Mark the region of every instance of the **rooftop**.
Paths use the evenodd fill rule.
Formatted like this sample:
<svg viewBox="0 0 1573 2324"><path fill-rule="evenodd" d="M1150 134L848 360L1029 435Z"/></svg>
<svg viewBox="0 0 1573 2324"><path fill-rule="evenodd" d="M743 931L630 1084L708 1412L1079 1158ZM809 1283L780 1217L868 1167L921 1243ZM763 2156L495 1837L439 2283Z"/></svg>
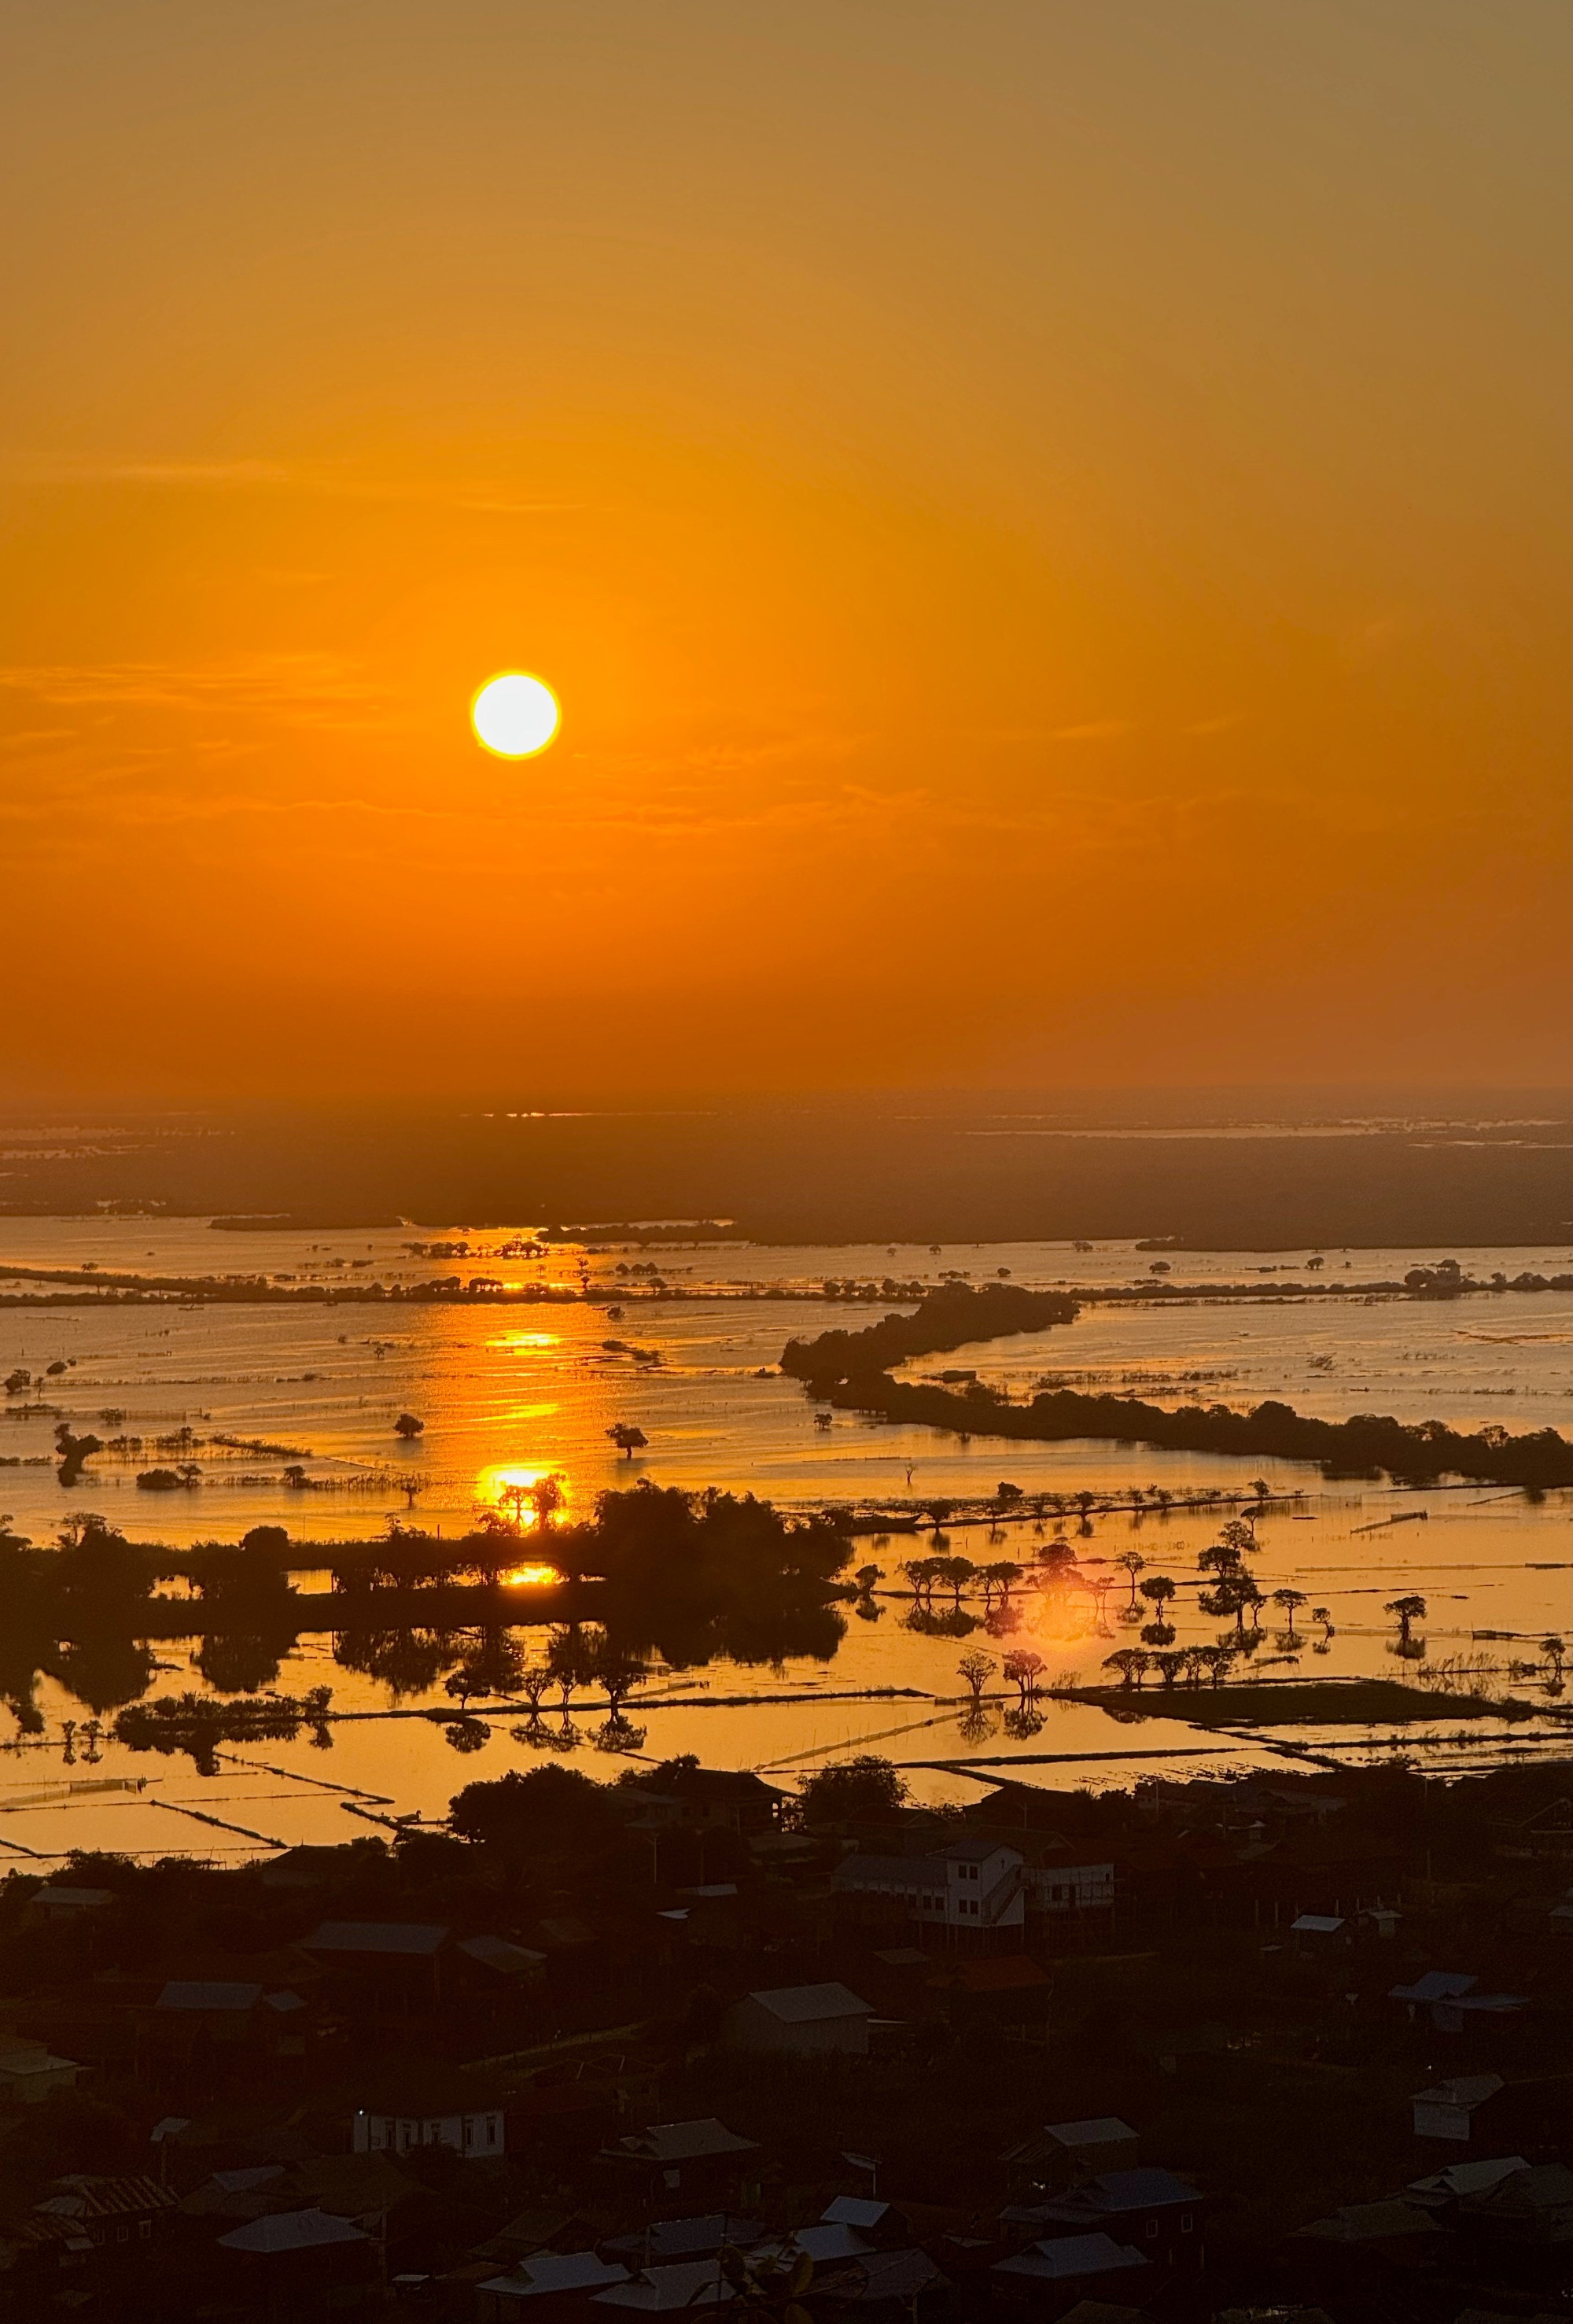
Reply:
<svg viewBox="0 0 1573 2324"><path fill-rule="evenodd" d="M269 2214L246 2223L217 2238L220 2247L242 2253L272 2255L343 2245L369 2243L370 2238L349 2222L313 2208L295 2211Z"/></svg>
<svg viewBox="0 0 1573 2324"><path fill-rule="evenodd" d="M612 2152L621 2152L637 2159L648 2159L663 2164L721 2155L758 2152L757 2142L743 2138L729 2130L717 2117L707 2117L684 2122L653 2126L619 2140Z"/></svg>
<svg viewBox="0 0 1573 2324"><path fill-rule="evenodd" d="M1043 2240L1027 2250L997 2264L993 2273L1043 2281L1062 2281L1112 2273L1148 2264L1143 2255L1132 2246L1117 2243L1108 2235L1100 2232Z"/></svg>
<svg viewBox="0 0 1573 2324"><path fill-rule="evenodd" d="M870 2006L837 1981L751 1992L748 1997L783 2023L792 2024L811 2024L870 2015Z"/></svg>
<svg viewBox="0 0 1573 2324"><path fill-rule="evenodd" d="M1052 2124L1045 2126L1045 2135L1065 2146L1081 2148L1097 2144L1123 2143L1135 2140L1138 2134L1120 2117L1095 2117L1088 2119Z"/></svg>
<svg viewBox="0 0 1573 2324"><path fill-rule="evenodd" d="M302 1942L303 1950L410 1957L428 1957L439 1950L450 1933L446 1926L435 1924L334 1921L322 1923Z"/></svg>
<svg viewBox="0 0 1573 2324"><path fill-rule="evenodd" d="M247 2013L261 1999L263 1988L260 1983L242 1982L172 1980L165 1984L155 2006L159 2010Z"/></svg>

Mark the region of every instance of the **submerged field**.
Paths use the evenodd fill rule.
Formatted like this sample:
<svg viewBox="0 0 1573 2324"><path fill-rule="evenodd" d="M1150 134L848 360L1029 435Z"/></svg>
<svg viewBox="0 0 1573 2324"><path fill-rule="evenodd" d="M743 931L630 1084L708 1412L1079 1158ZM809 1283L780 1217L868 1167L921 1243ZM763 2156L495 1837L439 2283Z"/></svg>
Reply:
<svg viewBox="0 0 1573 2324"><path fill-rule="evenodd" d="M0 1494L17 1533L48 1543L69 1514L94 1509L134 1541L232 1541L259 1523L286 1526L307 1620L259 1683L282 1694L332 1688L327 1737L235 1746L212 1775L106 1740L116 1702L206 1687L200 1637L164 1635L80 1694L46 1674L37 1694L45 1726L0 1762L0 1851L13 1862L85 1845L216 1853L354 1831L359 1815L440 1814L458 1781L556 1748L604 1771L677 1750L792 1777L823 1758L870 1748L908 1765L925 1796L970 1794L962 1765L1013 1761L1049 1780L1121 1781L1156 1768L1223 1769L1309 1748L1338 1762L1400 1746L1449 1766L1566 1747L1560 1696L1541 1642L1569 1622L1568 1496L1325 1477L1315 1467L1095 1442L1020 1443L823 1414L777 1368L786 1340L875 1321L940 1274L1081 1292L1140 1287L1152 1296L1082 1306L1075 1322L909 1365L913 1378L956 1369L1016 1393L1055 1387L1246 1408L1269 1396L1330 1419L1363 1411L1518 1432L1568 1425L1569 1297L1541 1290L1434 1301L1357 1290L1450 1255L1478 1277L1565 1269L1559 1251L1351 1252L1170 1256L1162 1294L1150 1252L1125 1246L554 1251L524 1266L498 1255L509 1238L454 1231L440 1272L552 1285L567 1296L535 1305L55 1305L0 1308L0 1370L38 1376L8 1403ZM641 1740L599 1751L591 1692L533 1727L519 1702L450 1735L456 1708L443 1682L470 1648L462 1627L411 1623L405 1663L367 1651L323 1597L331 1541L377 1536L395 1517L449 1537L552 1476L569 1522L636 1479L759 1493L796 1512L833 1504L886 1513L853 1547L881 1576L808 1634L769 1633L688 1666L658 1661L626 1711ZM221 1236L197 1221L9 1221L0 1265L198 1277L233 1268L314 1286L430 1278L435 1263L407 1231ZM1168 1611L1177 1651L1217 1640L1231 1625L1201 1610L1197 1559L1239 1502L1255 1506L1261 1589L1302 1592L1301 1607L1261 1609L1256 1644L1220 1691L1145 1673L1140 1692L1116 1688L1105 1659L1131 1640L1122 1555L1177 1583ZM939 1499L952 1554L1030 1568L1058 1540L1073 1561L1069 1584L989 1607L976 1586L917 1608L898 1567L933 1548L922 1504ZM512 1584L499 1618L529 1656L561 1609L532 1578ZM53 1440L60 1424L113 1444L62 1485ZM1001 1674L1007 1654L1039 1655L1044 1692L1025 1708ZM1407 1594L1426 1600L1404 1655L1388 1604ZM972 1651L996 1664L973 1708L957 1663ZM151 1465L196 1466L178 1489L138 1488ZM621 1423L649 1441L626 1458L605 1433ZM1029 1506L988 1509L1002 1480L1019 1487ZM1412 1700L1348 1689L1401 1677ZM544 1539L520 1550L520 1573L550 1557ZM409 1443L393 1432L404 1411L424 1423Z"/></svg>

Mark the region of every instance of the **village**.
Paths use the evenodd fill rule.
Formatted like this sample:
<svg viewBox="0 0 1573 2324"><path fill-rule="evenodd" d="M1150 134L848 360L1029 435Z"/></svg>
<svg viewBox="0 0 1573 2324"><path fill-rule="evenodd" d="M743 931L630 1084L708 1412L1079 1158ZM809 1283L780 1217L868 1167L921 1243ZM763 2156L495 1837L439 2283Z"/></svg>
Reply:
<svg viewBox="0 0 1573 2324"><path fill-rule="evenodd" d="M9 1874L0 1897L0 2315L137 2320L421 2317L437 2324L588 2323L609 2311L701 2308L805 2323L1008 2317L1106 2324L1318 2315L1350 2324L1564 2315L1573 2283L1573 1787L1554 1762L1447 1784L1394 1766L1057 1792L998 1775L967 1810L916 1806L890 1763L869 1757L824 1766L797 1792L679 1757L602 1786L557 1764L467 1786L445 1828L289 1851L237 1869L81 1857L53 1876Z"/></svg>

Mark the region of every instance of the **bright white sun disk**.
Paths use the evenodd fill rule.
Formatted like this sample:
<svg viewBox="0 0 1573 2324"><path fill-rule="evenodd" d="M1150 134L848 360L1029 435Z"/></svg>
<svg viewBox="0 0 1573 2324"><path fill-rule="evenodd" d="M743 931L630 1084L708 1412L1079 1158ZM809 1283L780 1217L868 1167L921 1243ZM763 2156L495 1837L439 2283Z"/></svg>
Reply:
<svg viewBox="0 0 1573 2324"><path fill-rule="evenodd" d="M497 755L513 759L538 753L554 738L559 721L559 706L551 690L538 678L520 672L508 672L490 679L474 696L471 713L474 730L483 746Z"/></svg>

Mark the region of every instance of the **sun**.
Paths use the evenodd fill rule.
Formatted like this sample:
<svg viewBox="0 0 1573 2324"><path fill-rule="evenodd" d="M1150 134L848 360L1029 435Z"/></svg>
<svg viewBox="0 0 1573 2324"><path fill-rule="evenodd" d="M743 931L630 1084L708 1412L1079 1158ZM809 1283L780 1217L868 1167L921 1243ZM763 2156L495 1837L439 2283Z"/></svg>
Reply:
<svg viewBox="0 0 1573 2324"><path fill-rule="evenodd" d="M475 695L471 706L471 721L481 744L499 757L520 758L535 754L546 747L555 736L560 721L559 705L549 687L538 678L521 672L504 672L487 681Z"/></svg>

